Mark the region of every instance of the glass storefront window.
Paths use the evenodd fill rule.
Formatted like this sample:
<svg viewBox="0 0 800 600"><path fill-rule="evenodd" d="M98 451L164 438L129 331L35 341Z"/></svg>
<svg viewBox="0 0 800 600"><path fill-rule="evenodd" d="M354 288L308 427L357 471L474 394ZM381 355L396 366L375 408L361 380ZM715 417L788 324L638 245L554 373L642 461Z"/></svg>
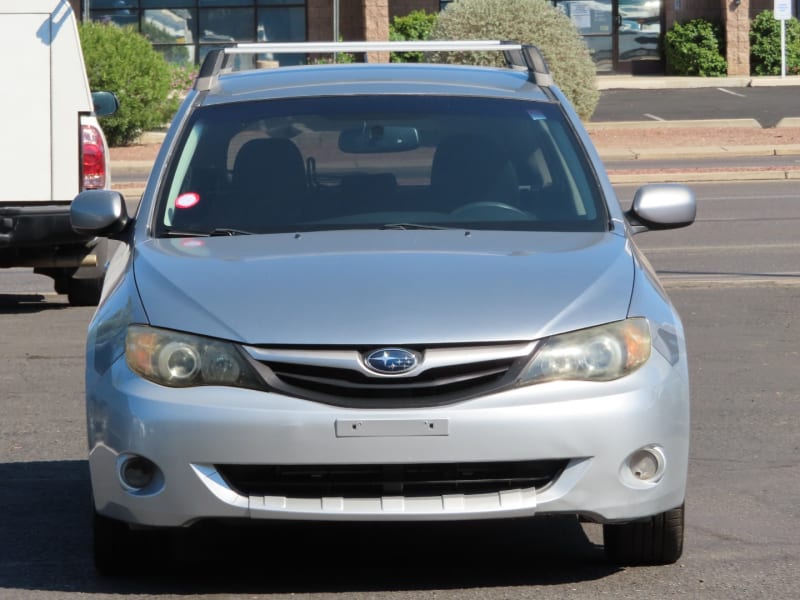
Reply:
<svg viewBox="0 0 800 600"><path fill-rule="evenodd" d="M582 35L593 34L611 35L612 31L612 4L611 0L602 0L590 2L581 0L570 0L559 2L558 7L567 15L578 30Z"/></svg>
<svg viewBox="0 0 800 600"><path fill-rule="evenodd" d="M112 23L121 26L134 26L138 29L139 19L138 10L93 10L91 12L91 19L94 21L107 24Z"/></svg>
<svg viewBox="0 0 800 600"><path fill-rule="evenodd" d="M152 9L143 11L143 16L141 28L141 33L147 37L153 44L182 44L193 43L196 39L195 29L197 20L195 11L191 9Z"/></svg>
<svg viewBox="0 0 800 600"><path fill-rule="evenodd" d="M276 42L301 41L305 39L305 8L285 8L259 9L257 23L257 42Z"/></svg>
<svg viewBox="0 0 800 600"><path fill-rule="evenodd" d="M93 21L135 26L169 62L200 64L210 49L236 42L273 41L306 41L306 0L92 0L90 14ZM275 58L282 64L296 64L304 61L305 56L282 55Z"/></svg>
<svg viewBox="0 0 800 600"><path fill-rule="evenodd" d="M91 9L97 9L98 11L101 9L122 9L139 8L139 0L91 0Z"/></svg>
<svg viewBox="0 0 800 600"><path fill-rule="evenodd" d="M254 21L255 17L254 9L242 8L231 9L226 8L200 9L199 14L199 42L216 43L251 42L255 41Z"/></svg>
<svg viewBox="0 0 800 600"><path fill-rule="evenodd" d="M196 0L140 0L141 6L143 8L196 8ZM92 0L93 4L96 0Z"/></svg>
<svg viewBox="0 0 800 600"><path fill-rule="evenodd" d="M642 59L655 60L660 59L659 44L661 36L661 0L619 0L619 11L621 22L619 30L620 59L624 60L635 59Z"/></svg>
<svg viewBox="0 0 800 600"><path fill-rule="evenodd" d="M234 7L253 6L255 0L198 0L199 7Z"/></svg>

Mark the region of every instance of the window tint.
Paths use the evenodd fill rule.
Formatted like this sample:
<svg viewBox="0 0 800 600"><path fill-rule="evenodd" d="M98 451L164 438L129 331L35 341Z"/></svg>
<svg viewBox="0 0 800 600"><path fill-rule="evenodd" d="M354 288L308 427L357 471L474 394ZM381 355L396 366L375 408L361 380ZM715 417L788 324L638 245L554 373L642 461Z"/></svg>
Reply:
<svg viewBox="0 0 800 600"><path fill-rule="evenodd" d="M220 229L234 229L257 233L379 227L401 224L417 226L523 230L600 231L606 227L607 217L593 171L556 105L512 100L409 95L405 96L330 97L236 103L200 108L194 113L163 189L157 225L159 235L201 234Z"/></svg>

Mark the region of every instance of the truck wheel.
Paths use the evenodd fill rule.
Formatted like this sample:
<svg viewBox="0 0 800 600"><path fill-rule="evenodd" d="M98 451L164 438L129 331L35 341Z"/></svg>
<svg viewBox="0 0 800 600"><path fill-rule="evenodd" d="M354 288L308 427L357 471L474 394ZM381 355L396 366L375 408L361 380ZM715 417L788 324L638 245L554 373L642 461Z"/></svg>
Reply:
<svg viewBox="0 0 800 600"><path fill-rule="evenodd" d="M678 507L642 520L629 523L604 525L603 530L605 553L607 558L614 563L628 565L660 565L675 563L682 555L684 527L684 504Z"/></svg>
<svg viewBox="0 0 800 600"><path fill-rule="evenodd" d="M103 278L95 279L79 279L71 278L67 285L67 293L69 304L73 306L93 306L98 304L101 294L103 282Z"/></svg>

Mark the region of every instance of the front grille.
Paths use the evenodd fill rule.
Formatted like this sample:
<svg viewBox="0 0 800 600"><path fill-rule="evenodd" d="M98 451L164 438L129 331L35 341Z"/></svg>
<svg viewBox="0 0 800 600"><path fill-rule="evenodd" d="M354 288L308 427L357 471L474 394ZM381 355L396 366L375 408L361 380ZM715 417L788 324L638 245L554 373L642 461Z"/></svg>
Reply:
<svg viewBox="0 0 800 600"><path fill-rule="evenodd" d="M392 374L376 374L366 367L363 357L373 349L360 348L326 349L273 349L248 347L247 351L269 387L283 394L337 405L378 408L440 405L495 392L513 385L517 376L529 359L535 343L524 343L448 348L415 348L414 352L422 357L418 366L408 373Z"/></svg>
<svg viewBox="0 0 800 600"><path fill-rule="evenodd" d="M405 398L416 398L446 395L465 391L496 382L504 376L510 367L512 361L492 361L483 363L464 365L456 365L428 370L417 378L375 379L358 372L346 369L285 364L270 364L271 371L286 385L328 395L358 398L392 399Z"/></svg>
<svg viewBox="0 0 800 600"><path fill-rule="evenodd" d="M535 488L539 490L551 483L566 466L568 460L540 460L536 461L414 464L350 465L216 465L216 469L236 492L245 496L273 496L291 498L316 498L331 497L354 498L374 498L388 496L423 497L457 494L471 494L494 493L511 490Z"/></svg>

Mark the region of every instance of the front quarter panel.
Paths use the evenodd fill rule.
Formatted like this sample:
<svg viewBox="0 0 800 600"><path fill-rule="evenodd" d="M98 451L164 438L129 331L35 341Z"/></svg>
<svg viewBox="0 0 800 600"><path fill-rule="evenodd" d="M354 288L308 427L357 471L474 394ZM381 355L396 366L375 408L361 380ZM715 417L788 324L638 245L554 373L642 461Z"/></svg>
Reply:
<svg viewBox="0 0 800 600"><path fill-rule="evenodd" d="M123 245L115 255L115 268L119 270L115 276L113 285L98 308L89 326L86 351L85 380L87 416L87 427L90 449L94 446L98 435L102 435L106 401L98 391L102 386L103 379L109 377L111 366L124 355L127 330L129 323L147 323L147 318L141 303L132 271L129 246Z"/></svg>

